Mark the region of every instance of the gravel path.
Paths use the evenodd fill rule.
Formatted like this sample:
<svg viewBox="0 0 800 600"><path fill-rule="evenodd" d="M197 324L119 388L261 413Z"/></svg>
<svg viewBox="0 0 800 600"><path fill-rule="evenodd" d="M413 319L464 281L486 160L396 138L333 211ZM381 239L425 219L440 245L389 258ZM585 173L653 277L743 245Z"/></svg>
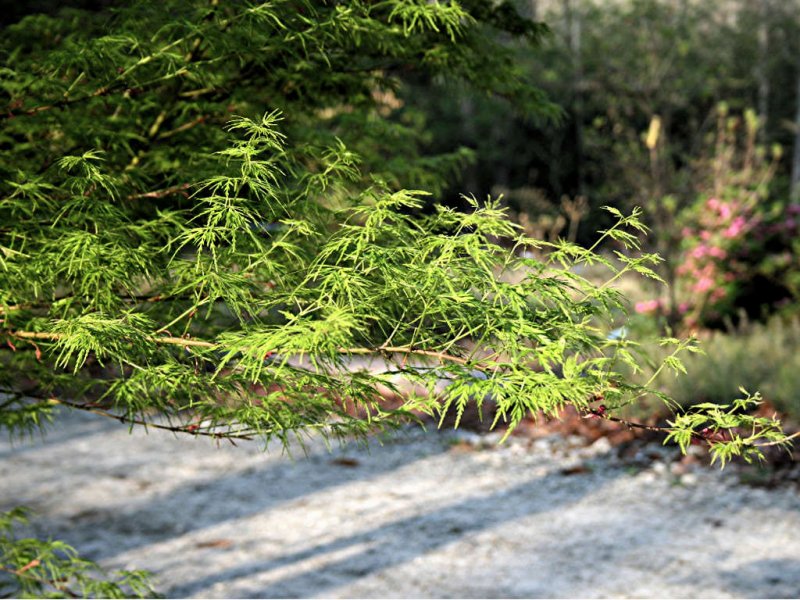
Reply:
<svg viewBox="0 0 800 600"><path fill-rule="evenodd" d="M663 458L639 464L621 460L603 438L587 448L574 438L513 439L497 448L493 438L469 433L408 431L368 450L337 447L331 454L316 440L289 458L277 448L264 454L256 444L224 445L125 428L98 417L70 414L46 438L0 446L0 509L23 503L37 511L36 530L65 540L110 568L145 568L156 573L159 591L171 597L800 597L800 496L793 485L767 490L739 485L733 472L699 468L687 470L670 461L674 450L653 446L645 451Z"/></svg>

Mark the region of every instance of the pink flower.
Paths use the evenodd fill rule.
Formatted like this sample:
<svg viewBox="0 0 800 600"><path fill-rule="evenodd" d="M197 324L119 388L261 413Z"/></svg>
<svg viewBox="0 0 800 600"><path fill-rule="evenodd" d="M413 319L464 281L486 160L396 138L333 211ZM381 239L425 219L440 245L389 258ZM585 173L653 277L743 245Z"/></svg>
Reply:
<svg viewBox="0 0 800 600"><path fill-rule="evenodd" d="M709 262L705 264L702 268L695 271L694 274L695 278L708 277L712 277L715 271L714 264Z"/></svg>
<svg viewBox="0 0 800 600"><path fill-rule="evenodd" d="M689 227L683 227L681 231L681 233L682 237L686 238L691 237L693 232L692 231Z"/></svg>
<svg viewBox="0 0 800 600"><path fill-rule="evenodd" d="M683 302L679 303L678 308L679 313L684 314L688 312L690 310L691 306L688 302Z"/></svg>
<svg viewBox="0 0 800 600"><path fill-rule="evenodd" d="M701 232L700 231L700 236L703 241L708 241L712 236L711 232L705 230Z"/></svg>
<svg viewBox="0 0 800 600"><path fill-rule="evenodd" d="M727 238L733 238L738 236L743 230L746 222L743 217L739 216L732 223L722 234Z"/></svg>
<svg viewBox="0 0 800 600"><path fill-rule="evenodd" d="M726 220L731 217L732 213L732 209L728 203L720 203L718 210L721 217Z"/></svg>
<svg viewBox="0 0 800 600"><path fill-rule="evenodd" d="M707 202L707 206L712 210L716 210L718 209L720 205L720 201L716 198L712 197Z"/></svg>
<svg viewBox="0 0 800 600"><path fill-rule="evenodd" d="M653 312L659 309L661 305L661 301L657 299L652 300L644 301L636 303L634 308L637 313L642 314Z"/></svg>
<svg viewBox="0 0 800 600"><path fill-rule="evenodd" d="M708 251L709 255L715 258L721 259L725 259L727 255L726 251L719 247L711 247Z"/></svg>
<svg viewBox="0 0 800 600"><path fill-rule="evenodd" d="M703 277L694 285L693 289L697 292L704 292L711 288L713 284L713 280L708 277Z"/></svg>
<svg viewBox="0 0 800 600"><path fill-rule="evenodd" d="M692 257L697 258L702 258L707 253L707 248L705 244L701 244L694 248L691 253Z"/></svg>

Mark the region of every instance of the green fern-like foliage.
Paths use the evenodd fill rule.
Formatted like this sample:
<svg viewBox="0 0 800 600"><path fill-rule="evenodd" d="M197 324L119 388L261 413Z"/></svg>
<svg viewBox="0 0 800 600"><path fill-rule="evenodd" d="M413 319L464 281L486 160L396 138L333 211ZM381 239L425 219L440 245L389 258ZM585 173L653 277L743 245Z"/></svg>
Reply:
<svg viewBox="0 0 800 600"><path fill-rule="evenodd" d="M79 556L76 550L63 542L18 536L15 527L27 525L27 513L20 508L0 514L0 597L29 598L33 597L64 598L146 598L155 596L145 573L140 571L120 571L109 575L96 564Z"/></svg>
<svg viewBox="0 0 800 600"><path fill-rule="evenodd" d="M630 270L651 277L656 257L638 252L639 214L615 214L619 222L601 236L623 250L612 260L566 242L547 246L522 236L497 201L471 202L469 211L424 207L425 194L439 190L470 152L424 157L418 149L425 130L392 102L406 72L453 78L506 98L524 112L541 116L555 112L518 72L498 33L537 41L545 28L521 19L508 3L389 0L380 2L167 0L132 3L112 15L64 12L58 18L30 17L7 29L0 44L0 124L0 340L0 424L15 431L39 427L58 405L90 410L124 422L219 438L283 439L313 429L335 437L365 434L423 414L461 416L469 403L492 402L491 421L512 428L532 412L554 413L567 405L606 414L655 390L627 384L618 367L638 364L629 341L608 338L607 327L627 304L610 283ZM577 268L595 262L609 267L609 280L600 286L580 277ZM387 408L387 389L405 398L399 407ZM680 368L679 358L672 354L666 367Z"/></svg>

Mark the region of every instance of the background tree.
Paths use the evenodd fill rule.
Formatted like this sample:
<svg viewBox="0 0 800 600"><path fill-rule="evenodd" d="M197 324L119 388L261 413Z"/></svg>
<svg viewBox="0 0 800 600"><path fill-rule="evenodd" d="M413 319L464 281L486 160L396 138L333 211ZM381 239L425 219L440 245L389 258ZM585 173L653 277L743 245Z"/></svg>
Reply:
<svg viewBox="0 0 800 600"><path fill-rule="evenodd" d="M626 0L608 2L555 0L536 3L535 8L554 30L535 54L518 47L517 61L525 65L533 80L563 111L558 121L526 119L514 114L506 104L490 98L473 99L473 122L465 128L456 105L462 97L455 91L415 89L408 103L418 103L436 115L434 148L443 152L454 139L476 152L476 162L465 170L469 177L451 187L447 201L456 206L460 185L479 195L502 191L508 208L534 231L561 231L591 245L597 230L609 222L599 207L609 205L628 210L634 206L644 206L647 223L655 229L645 246L666 258L658 272L672 285L680 279L674 269L684 260L680 223L706 188L708 157L714 153L718 106L724 102L729 112L744 121L744 113L752 108L760 119L757 142L764 152L779 156L770 149L777 144L786 149L777 159L765 198L765 211L789 211L793 148L798 147L795 135L798 42L800 23L797 2ZM564 227L577 216L582 226L573 234ZM673 296L672 307L675 319L680 301ZM767 250L772 254L784 253L785 245ZM521 9L532 10L529 2L517 2ZM760 315L761 307L747 307L748 312ZM503 41L510 48L516 48L512 39ZM488 148L482 140L496 141ZM775 309L768 301L766 313Z"/></svg>

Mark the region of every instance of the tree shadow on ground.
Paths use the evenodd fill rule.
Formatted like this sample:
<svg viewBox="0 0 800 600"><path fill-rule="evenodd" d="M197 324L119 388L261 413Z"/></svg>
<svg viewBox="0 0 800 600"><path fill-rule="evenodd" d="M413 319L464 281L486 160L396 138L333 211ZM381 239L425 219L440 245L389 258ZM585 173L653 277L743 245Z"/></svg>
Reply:
<svg viewBox="0 0 800 600"><path fill-rule="evenodd" d="M300 597L325 593L338 586L345 586L372 574L404 564L463 538L529 516L554 510L563 510L566 505L555 500L560 490L568 486L570 490L570 504L575 503L597 489L600 483L594 476L566 477L559 471L522 482L518 485L486 494L473 496L428 512L421 512L351 535L347 535L302 550L264 561L255 560L225 571L205 575L187 584L178 585L166 590L168 596L183 597L206 593L211 585L231 581L226 594L241 597ZM316 559L324 559L325 555L333 558L326 563L281 577L276 581L259 584L255 579L260 575ZM464 589L465 596L504 596L496 581L472 582L474 594ZM606 472L601 485L607 485L611 481ZM621 470L615 470L616 477L625 473ZM548 589L549 595L558 591Z"/></svg>
<svg viewBox="0 0 800 600"><path fill-rule="evenodd" d="M208 476L197 473L166 493L140 499L132 495L122 503L104 503L100 497L84 511L50 516L45 509L37 511L35 522L37 528L49 535L77 546L88 559L110 561L118 554L208 529L265 512L313 493L378 477L447 450L447 445L402 443L405 437L400 431L395 438L384 441L384 446L374 442L369 449L370 454L383 454L380 460L370 460L362 446L352 442L329 451L320 443L310 444L308 456L297 455L294 460L277 460L266 454L269 464L262 467L252 459L252 449L246 466L221 474L210 465ZM137 438L130 438L131 444L119 446L120 455L134 453L129 459L135 466L126 472L118 466L98 468L93 475L98 479L106 479L111 483L125 479L153 479L153 466L135 455ZM53 456L70 454L61 444L76 438L100 431L82 419L66 428L63 435L47 438L28 447L9 450L11 454L43 447ZM192 460L192 455L185 456L175 453L172 458L176 464ZM166 435L159 432L150 435Z"/></svg>
<svg viewBox="0 0 800 600"><path fill-rule="evenodd" d="M63 444L72 440L109 432L120 427L119 424L104 418L89 418L85 415L65 409L57 409L53 417L53 424L45 424L43 428L30 434L14 435L8 438L10 442L6 448L0 448L0 460L34 451L38 451Z"/></svg>
<svg viewBox="0 0 800 600"><path fill-rule="evenodd" d="M756 560L736 569L721 571L719 575L724 586L737 597L754 598L800 598L800 560L796 559L781 558Z"/></svg>

